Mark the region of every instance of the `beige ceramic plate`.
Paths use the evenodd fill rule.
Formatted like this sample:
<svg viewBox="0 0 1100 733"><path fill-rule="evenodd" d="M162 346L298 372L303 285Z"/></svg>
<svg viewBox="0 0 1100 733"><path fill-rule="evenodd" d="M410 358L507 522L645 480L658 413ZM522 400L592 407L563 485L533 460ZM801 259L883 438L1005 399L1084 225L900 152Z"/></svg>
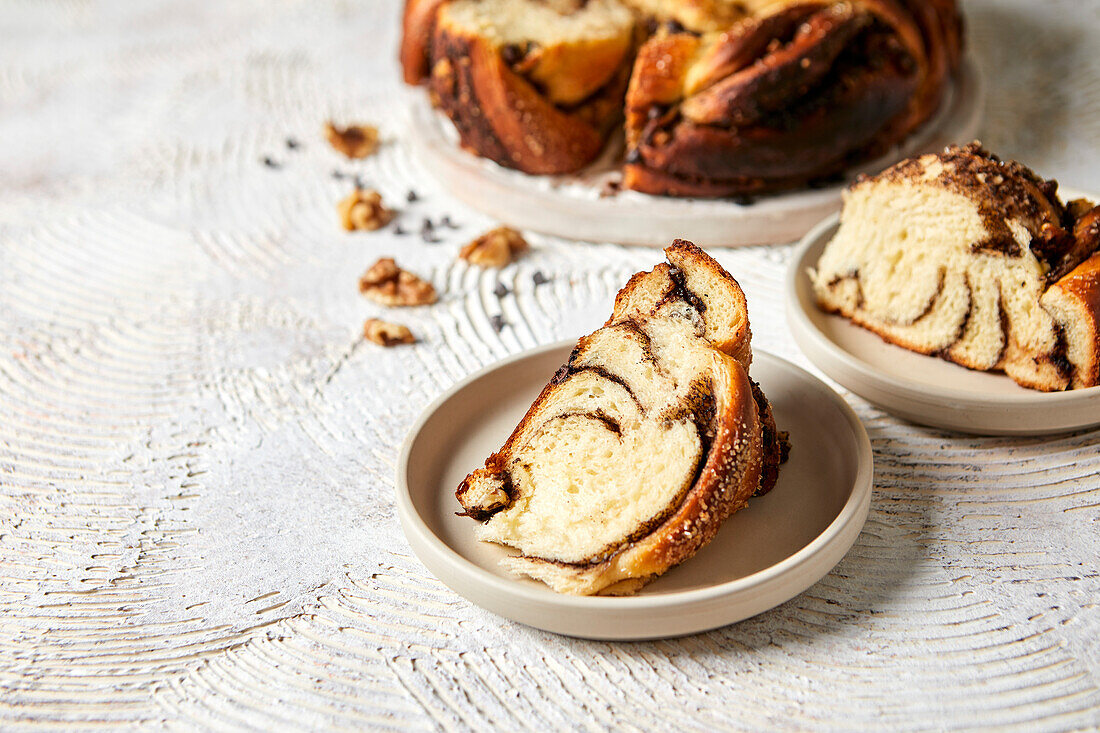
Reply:
<svg viewBox="0 0 1100 733"><path fill-rule="evenodd" d="M698 554L631 597L576 597L557 594L538 582L519 578L498 566L506 549L474 540L475 521L456 515L455 488L468 472L482 465L488 454L499 448L546 382L567 358L574 343L558 343L512 357L466 378L429 406L407 436L397 466L397 507L403 529L414 552L437 577L471 602L512 620L557 633L596 639L648 639L690 634L746 619L796 596L829 572L851 547L865 522L871 497L872 455L867 435L853 411L828 387L801 369L763 352L754 355L753 376L761 383L772 404L779 429L791 432L792 452L775 489L726 521L714 540Z"/></svg>
<svg viewBox="0 0 1100 733"><path fill-rule="evenodd" d="M663 247L676 238L688 239L705 248L795 242L824 217L839 209L842 186L800 191L761 198L746 206L730 200L680 199L624 191L612 197L600 197L608 181L618 179L618 154L622 146L609 145L602 158L577 174L565 176L533 176L505 168L461 150L456 133L443 114L431 108L423 94L416 93L410 108L409 135L421 161L455 196L477 210L514 227L577 240ZM850 173L876 172L898 160L922 152L935 151L950 143L968 142L976 135L983 105L982 87L973 61L965 59L959 79L939 114L900 147Z"/></svg>
<svg viewBox="0 0 1100 733"><path fill-rule="evenodd" d="M1004 374L970 370L938 358L918 354L886 342L873 333L849 323L846 319L818 310L807 270L815 265L837 228L838 216L833 215L809 233L796 253L787 276L787 317L793 337L810 360L832 379L864 398L890 412L917 423L971 433L994 435L1026 434L1030 435L1068 431L1100 424L1100 387L1047 394L1021 387Z"/></svg>

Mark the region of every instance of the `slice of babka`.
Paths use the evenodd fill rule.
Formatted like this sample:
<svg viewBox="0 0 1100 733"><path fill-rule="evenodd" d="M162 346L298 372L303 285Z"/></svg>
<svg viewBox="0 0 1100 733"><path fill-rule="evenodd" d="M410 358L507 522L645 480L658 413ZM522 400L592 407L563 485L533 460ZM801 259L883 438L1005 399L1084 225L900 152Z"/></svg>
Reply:
<svg viewBox="0 0 1100 733"><path fill-rule="evenodd" d="M406 6L403 57L407 82L415 83L427 75L435 103L452 119L464 147L504 165L530 173L549 174L575 171L595 158L622 115L622 103L634 54L635 15L616 0L423 0L410 0Z"/></svg>
<svg viewBox="0 0 1100 733"><path fill-rule="evenodd" d="M1047 391L1097 386L1098 323L1100 312L1100 210L1082 199L1065 206L1057 196L1057 182L1044 180L1016 161L1002 161L976 143L905 161L880 174L857 181L845 192L840 227L811 274L820 307L843 315L896 344L926 354L934 354L975 370L1002 370L1021 385Z"/></svg>
<svg viewBox="0 0 1100 733"><path fill-rule="evenodd" d="M749 379L750 335L744 295L736 281L698 247L679 240L666 250L669 263L635 276L620 293L608 324L580 340L566 364L554 375L502 448L463 481L456 493L466 515L482 521L477 537L517 549L521 553L504 561L509 569L545 582L557 591L570 594L629 593L692 555L712 538L723 520L774 484L783 449L765 397Z"/></svg>

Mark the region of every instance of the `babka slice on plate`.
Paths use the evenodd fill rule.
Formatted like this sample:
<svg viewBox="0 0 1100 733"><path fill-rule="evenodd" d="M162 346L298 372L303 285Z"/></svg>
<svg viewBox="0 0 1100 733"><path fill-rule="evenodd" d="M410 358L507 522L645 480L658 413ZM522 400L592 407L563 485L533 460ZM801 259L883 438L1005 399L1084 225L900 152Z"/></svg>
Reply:
<svg viewBox="0 0 1100 733"><path fill-rule="evenodd" d="M973 369L1002 370L1022 386L1048 391L1097 386L1100 343L1100 209L1084 199L1064 205L1057 196L1057 182L1044 180L1019 163L1001 160L976 143L905 161L878 175L861 179L846 190L839 228L811 275L819 305L881 335L885 340L922 353L936 355Z"/></svg>
<svg viewBox="0 0 1100 733"><path fill-rule="evenodd" d="M505 559L506 567L549 584L556 591L573 594L629 593L692 555L712 538L721 523L754 495L772 488L783 452L767 400L749 378L750 334L744 295L736 281L700 248L679 240L666 250L669 263L635 276L620 293L608 324L580 340L567 362L552 378L502 448L463 481L456 493L466 515L482 521L477 538L515 548L522 554Z"/></svg>

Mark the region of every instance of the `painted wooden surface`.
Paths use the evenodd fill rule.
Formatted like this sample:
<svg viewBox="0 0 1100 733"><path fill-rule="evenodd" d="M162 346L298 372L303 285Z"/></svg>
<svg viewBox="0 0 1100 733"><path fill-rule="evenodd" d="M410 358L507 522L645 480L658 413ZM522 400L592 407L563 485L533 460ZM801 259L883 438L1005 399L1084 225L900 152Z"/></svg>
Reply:
<svg viewBox="0 0 1100 733"><path fill-rule="evenodd" d="M1041 439L970 438L909 426L850 396L874 443L877 477L870 521L850 555L823 582L771 612L713 633L657 643L605 644L560 638L502 621L457 598L411 556L394 516L392 478L397 446L421 407L458 378L509 353L595 327L625 276L658 260L656 252L534 238L532 254L499 272L471 269L454 260L458 246L491 223L458 205L407 154L394 58L398 7L395 2L90 3L17 1L0 4L0 641L0 727L120 724L181 728L652 729L934 727L1086 728L1100 724L1100 452L1098 431ZM1100 3L975 0L967 4L973 48L990 81L985 142L1075 187L1100 191ZM383 313L355 292L359 272L383 254L429 275L442 295L440 305L400 314L423 339L417 347L384 351L357 338L364 318ZM719 253L748 293L756 345L806 365L784 326L781 287L788 246ZM351 185L331 171L353 172L401 207L405 229L448 213L461 227L439 231L441 241L338 231L334 206ZM327 119L376 121L387 140L377 157L351 165L323 144L319 127Z"/></svg>

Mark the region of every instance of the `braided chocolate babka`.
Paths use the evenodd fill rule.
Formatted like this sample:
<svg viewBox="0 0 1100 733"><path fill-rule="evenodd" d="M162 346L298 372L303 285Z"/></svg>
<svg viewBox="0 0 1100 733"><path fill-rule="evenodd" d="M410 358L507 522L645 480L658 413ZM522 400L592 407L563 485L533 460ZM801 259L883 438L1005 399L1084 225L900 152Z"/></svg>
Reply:
<svg viewBox="0 0 1100 733"><path fill-rule="evenodd" d="M568 361L549 382L502 448L463 481L456 493L465 514L482 521L478 538L518 549L521 554L504 560L509 569L545 582L557 591L570 594L629 593L692 555L712 538L721 523L752 496L772 489L785 453L766 399L749 377L750 335L744 296L738 284L712 259L689 242L678 241L666 250L669 263L635 276L620 293L608 324L578 342Z"/></svg>
<svg viewBox="0 0 1100 733"><path fill-rule="evenodd" d="M1044 180L1019 163L1001 160L975 143L905 161L874 177L863 177L845 192L840 227L811 274L819 305L881 335L885 340L925 354L934 354L972 369L1002 370L1021 385L1047 391L1100 385L1100 208L1082 199L1064 205L1057 196L1057 182Z"/></svg>
<svg viewBox="0 0 1100 733"><path fill-rule="evenodd" d="M623 186L654 194L705 196L745 195L794 188L830 178L897 145L935 113L958 66L962 33L954 0L407 0L402 55L407 83L428 81L433 99L453 121L467 150L528 173L576 172L597 156L611 131L625 118L626 144Z"/></svg>

